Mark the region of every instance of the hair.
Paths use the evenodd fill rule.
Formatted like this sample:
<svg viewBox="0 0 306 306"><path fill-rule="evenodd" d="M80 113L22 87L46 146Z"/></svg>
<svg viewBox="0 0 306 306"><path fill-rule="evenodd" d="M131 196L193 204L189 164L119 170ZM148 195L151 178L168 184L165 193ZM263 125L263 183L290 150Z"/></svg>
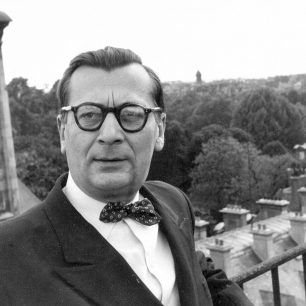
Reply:
<svg viewBox="0 0 306 306"><path fill-rule="evenodd" d="M159 77L156 74L152 69L142 64L142 61L140 57L132 51L128 49L118 48L108 46L103 49L95 51L90 51L80 54L71 60L69 67L65 71L61 80L59 81L57 89L57 96L59 103L60 108L68 105L69 93L69 86L71 77L75 70L81 66L87 66L101 68L105 70L110 71L114 69L126 66L130 64L135 63L140 64L146 71L149 75L153 82L153 87L152 96L158 106L165 110L163 95L163 91Z"/></svg>

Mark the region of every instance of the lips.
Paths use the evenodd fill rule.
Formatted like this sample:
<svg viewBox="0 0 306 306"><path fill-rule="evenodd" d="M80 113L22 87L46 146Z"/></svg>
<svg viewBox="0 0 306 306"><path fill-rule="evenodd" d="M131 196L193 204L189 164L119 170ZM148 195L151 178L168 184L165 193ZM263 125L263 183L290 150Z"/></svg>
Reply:
<svg viewBox="0 0 306 306"><path fill-rule="evenodd" d="M94 159L95 161L100 162L118 162L126 160L127 159L119 158L101 158L97 159Z"/></svg>
<svg viewBox="0 0 306 306"><path fill-rule="evenodd" d="M97 158L99 159L94 159L95 166L98 170L106 173L107 172L116 172L121 171L119 172L126 171L128 163L127 164L127 159L119 158Z"/></svg>

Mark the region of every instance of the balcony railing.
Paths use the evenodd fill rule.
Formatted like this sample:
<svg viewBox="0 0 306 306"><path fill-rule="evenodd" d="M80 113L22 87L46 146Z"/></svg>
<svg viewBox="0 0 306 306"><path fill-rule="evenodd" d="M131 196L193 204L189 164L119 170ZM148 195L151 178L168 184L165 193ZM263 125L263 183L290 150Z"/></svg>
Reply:
<svg viewBox="0 0 306 306"><path fill-rule="evenodd" d="M301 255L302 255L303 269L304 282L305 292L306 297L306 244L302 244L290 249L283 253L252 267L252 268L245 272L239 274L231 278L231 280L237 283L242 289L244 283L253 279L267 272L267 271L271 271L273 292L274 306L281 306L280 291L279 277L278 272L278 267L283 264Z"/></svg>

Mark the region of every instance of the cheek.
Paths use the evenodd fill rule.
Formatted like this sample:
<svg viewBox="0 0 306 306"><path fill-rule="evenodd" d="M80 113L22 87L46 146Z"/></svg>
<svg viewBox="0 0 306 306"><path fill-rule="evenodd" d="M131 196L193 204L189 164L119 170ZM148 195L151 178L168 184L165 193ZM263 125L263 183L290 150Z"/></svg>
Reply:
<svg viewBox="0 0 306 306"><path fill-rule="evenodd" d="M152 158L153 150L154 152L155 139L153 133L150 135L148 135L144 137L139 138L139 142L137 142L137 146L133 147L136 153L135 155L137 164L141 166L142 167L149 166Z"/></svg>
<svg viewBox="0 0 306 306"><path fill-rule="evenodd" d="M73 162L77 164L81 164L86 157L87 156L88 148L90 148L89 139L76 132L70 131L70 133L67 132L66 137L66 154L68 162Z"/></svg>

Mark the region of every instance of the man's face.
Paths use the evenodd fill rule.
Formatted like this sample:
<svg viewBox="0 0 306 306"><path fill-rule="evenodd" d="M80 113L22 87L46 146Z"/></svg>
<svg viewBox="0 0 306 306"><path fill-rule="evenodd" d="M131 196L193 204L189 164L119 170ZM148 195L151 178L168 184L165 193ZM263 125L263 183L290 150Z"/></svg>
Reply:
<svg viewBox="0 0 306 306"><path fill-rule="evenodd" d="M85 131L80 129L75 122L73 111L68 111L66 122L58 120L61 143L61 151L66 154L68 165L72 176L79 188L89 195L101 201L129 201L146 179L154 149L158 151L163 148L164 134L164 120L157 124L154 113L150 113L146 125L141 131L134 133L125 132L120 126L113 113L109 113L101 127L98 131ZM93 102L110 107L117 107L127 102L133 102L146 107L156 107L151 94L153 83L148 74L140 64L132 64L127 66L109 71L97 68L82 66L73 73L69 88L69 105L76 106L85 102Z"/></svg>

